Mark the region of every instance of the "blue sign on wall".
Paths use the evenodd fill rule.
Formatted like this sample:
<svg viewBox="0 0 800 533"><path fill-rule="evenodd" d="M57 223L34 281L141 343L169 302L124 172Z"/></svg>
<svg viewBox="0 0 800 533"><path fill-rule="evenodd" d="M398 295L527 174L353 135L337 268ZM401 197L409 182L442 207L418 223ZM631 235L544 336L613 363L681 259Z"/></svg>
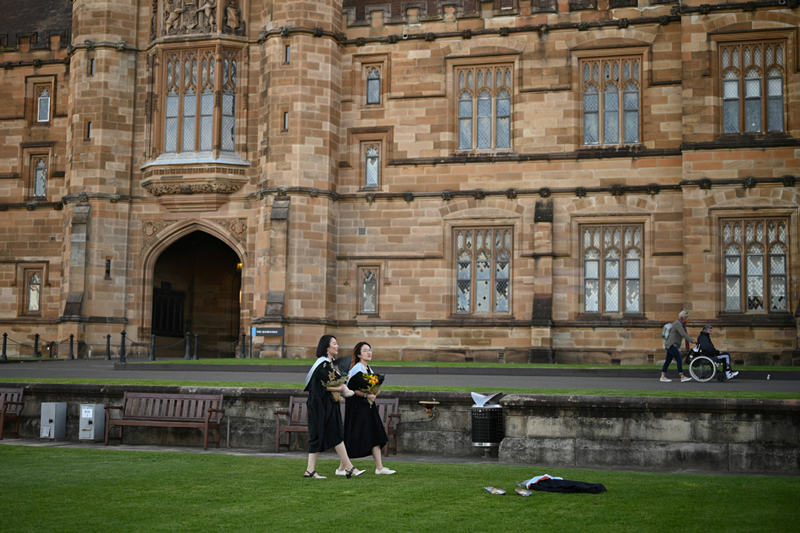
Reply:
<svg viewBox="0 0 800 533"><path fill-rule="evenodd" d="M284 337L284 328L280 327L263 327L251 326L251 336L256 337Z"/></svg>

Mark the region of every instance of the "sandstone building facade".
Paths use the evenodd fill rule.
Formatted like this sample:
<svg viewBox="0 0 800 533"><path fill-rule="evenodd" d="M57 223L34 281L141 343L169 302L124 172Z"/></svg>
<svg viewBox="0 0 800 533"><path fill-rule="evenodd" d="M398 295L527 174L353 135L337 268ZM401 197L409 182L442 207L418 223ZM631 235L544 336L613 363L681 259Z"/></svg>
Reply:
<svg viewBox="0 0 800 533"><path fill-rule="evenodd" d="M619 0L72 0L38 0L6 4L0 45L0 329L17 342L63 343L72 335L82 354L102 352L108 335L146 345L152 337L167 352L191 331L203 357L237 354L253 325L283 329L283 349L276 338L253 337L254 355L310 356L319 335L332 331L345 347L367 338L382 358L414 359L645 363L662 359L660 326L688 308L693 336L705 322L715 325L715 340L745 363L786 364L798 361L800 117L798 0L723 1Z"/></svg>

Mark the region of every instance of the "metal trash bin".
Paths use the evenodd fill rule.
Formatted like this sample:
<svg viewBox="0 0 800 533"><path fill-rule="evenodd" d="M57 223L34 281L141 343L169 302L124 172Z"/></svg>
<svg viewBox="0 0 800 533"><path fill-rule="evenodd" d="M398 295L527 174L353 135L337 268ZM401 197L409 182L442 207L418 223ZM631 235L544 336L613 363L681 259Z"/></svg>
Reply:
<svg viewBox="0 0 800 533"><path fill-rule="evenodd" d="M471 408L472 438L472 446L476 447L493 448L498 448L504 437L504 418L502 406L497 403L504 393L497 393L490 395L485 395L473 392L472 397L475 403Z"/></svg>

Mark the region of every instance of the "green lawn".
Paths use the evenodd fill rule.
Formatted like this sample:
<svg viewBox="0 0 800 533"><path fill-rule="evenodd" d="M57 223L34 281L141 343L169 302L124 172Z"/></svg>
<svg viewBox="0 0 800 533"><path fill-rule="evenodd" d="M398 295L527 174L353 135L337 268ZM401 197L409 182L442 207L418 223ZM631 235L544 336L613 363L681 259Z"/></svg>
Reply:
<svg viewBox="0 0 800 533"><path fill-rule="evenodd" d="M385 463L399 472L393 476L375 476L370 467L365 475L350 480L332 475L337 462L327 456L318 463L327 480L303 479L304 459L197 453L129 451L99 446L95 449L14 446L0 444L0 465L4 477L0 492L5 509L0 531L19 532L68 531L267 531L315 533L321 531L411 532L554 531L574 532L723 531L770 532L797 531L799 478L784 476L665 474L474 464L403 463L389 459ZM582 481L603 483L609 491L600 495L536 493L526 499L511 492L519 481L544 473ZM499 486L509 491L505 496L489 495L484 486ZM356 465L371 467L371 461L357 460Z"/></svg>

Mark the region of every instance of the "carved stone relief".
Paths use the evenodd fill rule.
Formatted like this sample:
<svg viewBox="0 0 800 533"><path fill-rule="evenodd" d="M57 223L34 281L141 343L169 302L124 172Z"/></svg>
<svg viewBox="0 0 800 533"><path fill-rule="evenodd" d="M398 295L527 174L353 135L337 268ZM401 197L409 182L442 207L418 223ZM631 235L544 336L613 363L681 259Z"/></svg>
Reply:
<svg viewBox="0 0 800 533"><path fill-rule="evenodd" d="M151 220L145 222L142 226L143 239L142 240L142 250L148 249L157 239L157 235L165 228L177 222L177 220Z"/></svg>
<svg viewBox="0 0 800 533"><path fill-rule="evenodd" d="M244 35L245 28L245 24L242 17L240 8L235 0L228 0L225 5L225 9L223 15L223 20L222 29L223 33L230 33L240 35Z"/></svg>
<svg viewBox="0 0 800 533"><path fill-rule="evenodd" d="M228 219L218 219L214 221L229 230L232 235L241 243L244 244L246 240L247 220L246 218L232 218Z"/></svg>
<svg viewBox="0 0 800 533"><path fill-rule="evenodd" d="M166 0L163 16L162 35L177 35L193 33L215 33L217 29L217 0Z"/></svg>

